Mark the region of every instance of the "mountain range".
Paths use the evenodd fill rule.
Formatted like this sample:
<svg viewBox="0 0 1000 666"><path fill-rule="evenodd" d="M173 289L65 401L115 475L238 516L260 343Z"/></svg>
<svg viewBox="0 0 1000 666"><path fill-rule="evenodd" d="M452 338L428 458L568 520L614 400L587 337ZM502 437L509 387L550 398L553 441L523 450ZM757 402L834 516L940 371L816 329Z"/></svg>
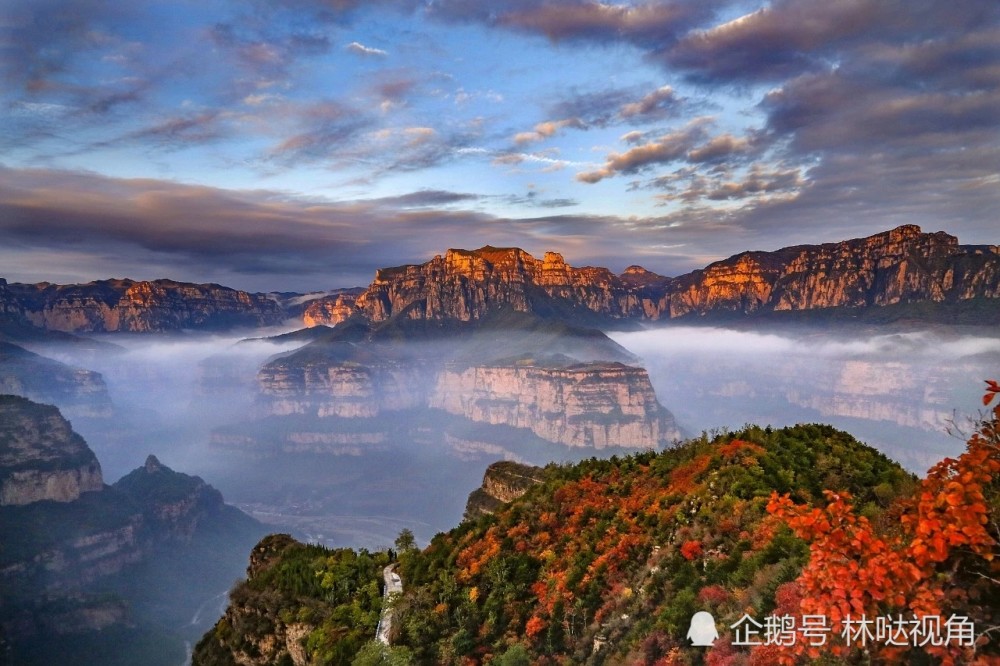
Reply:
<svg viewBox="0 0 1000 666"><path fill-rule="evenodd" d="M335 325L355 316L379 323L393 318L474 321L501 307L587 325L711 317L739 317L820 310L846 312L847 317L863 316L867 310L889 307L898 316L954 320L956 309L966 318L991 322L998 316L992 305L1000 295L1000 245L961 245L957 238L944 232L926 233L912 224L868 237L827 244L794 246L772 251L748 251L680 276L666 277L633 265L618 275L603 267L570 267L559 253L546 252L541 260L518 248L451 249L425 263L380 269L367 289L341 289L325 294L250 293L212 284L190 284L166 280L144 281L113 279L75 285L0 283L0 315L8 328L17 324L70 333L107 332L157 332L183 330L221 330L276 325L292 320L308 325ZM938 304L938 309L904 308L914 304Z"/></svg>

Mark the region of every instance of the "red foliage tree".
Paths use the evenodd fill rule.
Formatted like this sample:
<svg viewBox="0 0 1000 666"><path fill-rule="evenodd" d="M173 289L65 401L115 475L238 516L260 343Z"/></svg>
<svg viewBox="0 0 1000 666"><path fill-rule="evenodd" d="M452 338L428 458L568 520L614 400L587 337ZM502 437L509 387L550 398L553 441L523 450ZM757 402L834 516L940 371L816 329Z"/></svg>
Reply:
<svg viewBox="0 0 1000 666"><path fill-rule="evenodd" d="M954 641L936 645L895 645L870 642L867 648L883 663L907 663L921 650L945 664L998 664L997 647L989 642L989 633L1000 631L997 603L1000 593L1000 560L998 519L1000 460L1000 407L998 403L969 439L965 453L956 458L945 458L928 472L916 496L899 506L901 529L883 534L864 517L856 515L848 495L827 492L828 505L822 509L794 504L788 496L773 495L767 509L810 543L810 559L797 582L803 598L799 604L800 614L826 616L831 624L829 638L821 648L801 640L778 651L767 645L773 663L793 664L802 656L818 657L821 650L843 658L852 651L842 636L848 619L911 616L959 616L973 619L980 635L973 646ZM1000 391L1000 384L989 380L983 402L988 407Z"/></svg>
<svg viewBox="0 0 1000 666"><path fill-rule="evenodd" d="M680 552L683 557L689 561L699 558L703 553L702 543L698 540L689 540L681 545Z"/></svg>

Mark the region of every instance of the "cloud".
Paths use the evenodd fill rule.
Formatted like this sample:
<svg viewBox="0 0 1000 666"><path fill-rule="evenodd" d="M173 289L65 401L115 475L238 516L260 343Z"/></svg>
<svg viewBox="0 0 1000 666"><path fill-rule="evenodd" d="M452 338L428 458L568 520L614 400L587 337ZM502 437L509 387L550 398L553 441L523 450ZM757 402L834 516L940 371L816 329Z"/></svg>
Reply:
<svg viewBox="0 0 1000 666"><path fill-rule="evenodd" d="M581 163L573 162L559 157L559 152L555 148L542 151L526 152L501 152L495 153L491 163L498 166L515 166L525 164L533 164L542 166L542 172L558 171L572 165L580 165Z"/></svg>
<svg viewBox="0 0 1000 666"><path fill-rule="evenodd" d="M755 204L797 196L809 184L797 168L772 168L759 164L754 164L737 178L724 175L705 175L693 168L680 169L669 175L659 177L652 182L652 186L667 191L657 197L664 201L680 201L691 204L707 200L714 201L733 201L753 199Z"/></svg>
<svg viewBox="0 0 1000 666"><path fill-rule="evenodd" d="M704 144L690 150L687 154L687 159L691 162L716 162L746 153L752 149L752 141L746 137L735 137L731 134L725 133L714 137Z"/></svg>
<svg viewBox="0 0 1000 666"><path fill-rule="evenodd" d="M555 208L565 208L579 205L579 201L569 198L543 198L538 190L530 190L524 195L506 195L498 198L508 205L512 205L554 209Z"/></svg>
<svg viewBox="0 0 1000 666"><path fill-rule="evenodd" d="M352 53L366 57L384 57L388 55L387 51L380 49L366 46L356 41L353 41L344 48Z"/></svg>
<svg viewBox="0 0 1000 666"><path fill-rule="evenodd" d="M958 37L981 26L995 24L998 12L995 5L974 0L958 0L952 3L921 3L887 2L883 0L779 0L765 7L723 24L706 29L692 31L662 53L665 63L689 71L696 80L712 82L733 81L777 81L811 71L826 70L845 55L864 50L872 44L911 44L948 35Z"/></svg>
<svg viewBox="0 0 1000 666"><path fill-rule="evenodd" d="M0 71L9 87L38 92L59 89L65 90L68 82L76 79L81 65L108 54L122 41L118 34L125 26L142 21L142 3L138 2L127 6L113 7L99 0L10 0L4 4L3 19L5 37L0 49Z"/></svg>
<svg viewBox="0 0 1000 666"><path fill-rule="evenodd" d="M268 150L266 158L290 165L295 163L320 161L335 158L340 151L351 144L364 130L372 126L373 120L369 117L336 101L328 100L297 107L287 107L295 113L293 122L297 129Z"/></svg>
<svg viewBox="0 0 1000 666"><path fill-rule="evenodd" d="M473 194L452 192L443 190L425 190L410 193L391 197L384 197L371 201L379 205L397 208L422 208L442 206L464 202L472 202L480 200L481 196Z"/></svg>
<svg viewBox="0 0 1000 666"><path fill-rule="evenodd" d="M609 265L619 271L645 256L657 272L668 274L696 267L691 258L659 245L698 247L708 257L719 258L719 239L738 243L742 233L733 229L722 235L719 216L685 229L670 218L624 218L581 214L532 217L502 217L456 207L491 201L548 209L569 207L577 203L569 197L547 197L536 191L515 198L429 189L378 199L333 202L264 190L228 190L147 179L115 179L87 173L0 167L0 259L6 279L37 281L56 278L83 281L109 277L109 273L143 279L166 277L197 282L212 281L253 290L307 290L367 284L377 267L424 261L448 247L479 247L485 244L520 246L539 256L546 250L562 251L570 262Z"/></svg>
<svg viewBox="0 0 1000 666"><path fill-rule="evenodd" d="M215 23L208 32L209 38L216 47L223 49L235 56L235 63L254 79L258 81L261 77L287 79L291 66L300 59L319 56L330 52L332 45L329 36L320 30L309 30L291 27L278 20L263 21L256 18Z"/></svg>
<svg viewBox="0 0 1000 666"><path fill-rule="evenodd" d="M540 141L555 135L561 130L569 127L579 129L586 129L586 125L578 118L569 118L556 121L547 121L536 124L533 130L529 132L522 132L515 135L513 140L517 144L522 144Z"/></svg>
<svg viewBox="0 0 1000 666"><path fill-rule="evenodd" d="M542 34L554 40L585 40L602 42L627 41L639 44L654 44L672 40L688 28L709 16L712 10L713 1L676 0L672 2L644 2L632 4L615 4L583 0L509 0L505 2L483 3L472 0L438 0L427 7L428 15L442 20L476 22L532 33Z"/></svg>
<svg viewBox="0 0 1000 666"><path fill-rule="evenodd" d="M639 118L646 119L663 117L675 111L680 102L672 86L665 85L649 93L636 102L632 102L622 105L619 111L619 116L628 119L635 119Z"/></svg>
<svg viewBox="0 0 1000 666"><path fill-rule="evenodd" d="M610 153L603 167L594 171L577 173L576 179L582 182L595 183L621 173L631 174L654 165L670 163L684 158L706 134L706 126L711 120L703 117L694 119L681 129L661 136L657 140L636 146L622 153Z"/></svg>

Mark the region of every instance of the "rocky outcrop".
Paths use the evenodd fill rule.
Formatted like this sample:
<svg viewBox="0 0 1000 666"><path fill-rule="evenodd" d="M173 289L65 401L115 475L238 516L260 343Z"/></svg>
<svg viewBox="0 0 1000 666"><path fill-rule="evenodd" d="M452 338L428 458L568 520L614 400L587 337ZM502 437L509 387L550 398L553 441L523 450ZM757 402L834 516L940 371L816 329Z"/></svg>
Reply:
<svg viewBox="0 0 1000 666"><path fill-rule="evenodd" d="M417 319L454 319L465 321L480 319L499 307L508 306L517 311L547 314L554 309L569 316L573 311L598 313L617 318L642 316L645 307L643 282L656 283L664 279L652 274L645 280L623 281L605 268L570 268L559 253L547 252L540 261L521 249L488 246L472 251L452 249L423 265L410 265L379 270L369 288L357 299L356 308L372 321L382 321L397 315Z"/></svg>
<svg viewBox="0 0 1000 666"><path fill-rule="evenodd" d="M74 333L99 332L162 332L188 329L217 330L278 324L286 318L284 312L276 301L262 294L253 294L213 284L190 284L170 280L136 281L125 279L114 279L75 285L35 284L8 284L0 299L4 309L15 312L29 322L44 329Z"/></svg>
<svg viewBox="0 0 1000 666"><path fill-rule="evenodd" d="M956 238L943 232L923 233L918 226L906 225L870 237L820 245L794 246L771 252L746 252L675 278L664 277L634 265L618 276L603 268L574 268L566 264L561 255L549 252L540 260L517 248L484 247L473 251L452 249L424 264L382 269L355 304L355 310L375 322L393 318L478 320L499 307L563 318L596 317L606 320L629 319L657 320L694 315L729 313L745 315L763 312L843 307L862 308L916 302L954 302L978 298L1000 298L1000 254L996 246L961 246Z"/></svg>
<svg viewBox="0 0 1000 666"><path fill-rule="evenodd" d="M500 506L520 497L526 493L529 488L544 481L544 469L509 461L501 461L489 465L484 475L482 486L471 493L468 499L464 515L464 519L473 519L479 516L494 513Z"/></svg>
<svg viewBox="0 0 1000 666"><path fill-rule="evenodd" d="M792 247L773 252L746 252L676 279L665 296L665 314L670 317L726 311L748 314L760 311L783 311L838 307L861 308L924 301L938 302L1000 297L1000 255L991 247L959 246L958 239L943 232L924 233L915 225L904 226L866 238L821 245Z"/></svg>
<svg viewBox="0 0 1000 666"><path fill-rule="evenodd" d="M602 449L611 447L656 448L665 442L680 438L680 434L668 412L658 403L645 369L617 363L588 363L554 367L539 365L495 365L445 369L439 375L427 402L430 407L465 417L473 422L529 429L544 440L570 446Z"/></svg>
<svg viewBox="0 0 1000 666"><path fill-rule="evenodd" d="M112 488L130 498L137 503L159 540L189 541L206 515L217 511L225 505L221 493L198 477L175 472L163 464L153 455L149 455L143 465L117 481Z"/></svg>
<svg viewBox="0 0 1000 666"><path fill-rule="evenodd" d="M55 407L38 404L17 396L3 395L0 399L0 506L24 505L45 500L60 502L70 502L78 499L82 493L103 490L101 469L96 457L80 436L73 432L70 425Z"/></svg>
<svg viewBox="0 0 1000 666"><path fill-rule="evenodd" d="M112 416L112 405L104 379L99 373L66 365L60 362L34 353L14 344L0 341L0 394L20 395L36 401L55 404L72 417L78 416L102 418Z"/></svg>
<svg viewBox="0 0 1000 666"><path fill-rule="evenodd" d="M265 365L258 374L258 384L265 415L283 416L299 414L323 417L358 418L373 418L386 411L395 411L422 406L426 397L423 387L427 381L427 376L422 367L388 362L363 365L355 362L333 363L323 359L304 362L298 359L280 359Z"/></svg>
<svg viewBox="0 0 1000 666"><path fill-rule="evenodd" d="M264 416L303 415L322 418L375 419L388 413L412 409L436 409L479 423L527 429L543 440L568 446L601 449L610 447L656 448L681 436L671 415L658 403L645 369L601 361L593 363L549 363L524 360L472 366L450 365L439 367L387 363L367 365L318 359L307 362L295 357L269 362L258 374L259 402ZM316 436L303 436L289 437L285 448L314 450L328 444ZM379 443L353 439L340 444Z"/></svg>
<svg viewBox="0 0 1000 666"><path fill-rule="evenodd" d="M335 326L351 317L356 311L355 307L358 293L351 291L324 297L310 301L305 307L302 317L305 326L310 327L321 325Z"/></svg>
<svg viewBox="0 0 1000 666"><path fill-rule="evenodd" d="M10 638L13 663L38 663L24 657L46 644L86 647L104 655L118 653L107 644L134 630L139 635L154 635L164 619L179 610L183 617L191 617L202 600L192 601L179 591L193 584L216 590L230 583L240 570L226 567L264 532L256 521L224 503L220 493L200 479L172 471L152 456L138 469L111 486L103 485L97 458L56 408L17 397L0 395L0 535L14 535L0 546L0 634ZM86 652L73 662L84 664L104 662ZM131 612L140 605L143 613ZM110 637L102 630L113 628Z"/></svg>

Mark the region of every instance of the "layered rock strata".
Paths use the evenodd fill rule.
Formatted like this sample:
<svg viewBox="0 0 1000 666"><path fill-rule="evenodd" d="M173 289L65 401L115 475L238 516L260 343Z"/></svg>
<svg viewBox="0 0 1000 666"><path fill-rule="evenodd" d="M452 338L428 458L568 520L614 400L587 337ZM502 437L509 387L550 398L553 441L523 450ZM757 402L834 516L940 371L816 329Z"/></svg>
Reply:
<svg viewBox="0 0 1000 666"><path fill-rule="evenodd" d="M100 491L103 487L103 479L97 458L81 437L77 435L55 407L38 404L17 396L3 395L0 399L0 506L23 505L45 500L68 503L77 499L85 492Z"/></svg>
<svg viewBox="0 0 1000 666"><path fill-rule="evenodd" d="M471 366L448 365L440 369L391 363L367 365L316 360L308 363L283 359L266 364L258 376L261 408L265 416L299 415L367 419L402 410L425 408L441 410L477 423L508 426L529 430L544 440L568 446L600 449L609 447L656 448L681 436L671 415L657 401L646 370L617 363L583 363L553 366L514 363Z"/></svg>
<svg viewBox="0 0 1000 666"><path fill-rule="evenodd" d="M34 284L6 284L0 291L0 312L18 316L42 329L75 333L106 332L158 332L194 329L214 330L271 325L284 321L285 313L276 301L262 294L253 294L213 284L195 284L176 282L171 280L135 281L127 279L111 279L76 285Z"/></svg>
<svg viewBox="0 0 1000 666"><path fill-rule="evenodd" d="M69 415L102 418L112 416L112 403L104 380L100 373L74 367L29 351L19 346L0 340L0 394L18 395L38 401L56 404Z"/></svg>
<svg viewBox="0 0 1000 666"><path fill-rule="evenodd" d="M544 481L544 469L509 461L501 461L489 465L484 475L482 485L471 493L468 498L464 515L464 519L473 519L482 515L492 514L498 507L522 496L533 486Z"/></svg>
<svg viewBox="0 0 1000 666"><path fill-rule="evenodd" d="M353 310L376 322L393 318L478 320L501 306L548 316L570 318L586 315L609 319L638 319L655 320L720 313L746 314L842 307L861 308L917 302L955 302L979 298L1000 298L1000 249L996 246L962 246L955 237L943 232L923 233L916 225L907 225L868 237L829 244L794 246L771 252L745 252L672 279L633 265L619 276L604 268L568 266L561 255L548 251L541 260L518 248L484 247L474 251L453 249L423 264L380 269L368 289L357 298ZM337 323L350 315L346 300L327 317L318 306L310 317L310 323Z"/></svg>
<svg viewBox="0 0 1000 666"><path fill-rule="evenodd" d="M666 441L679 439L680 435L668 414L657 401L645 369L617 363L587 363L554 368L534 366L479 366L467 368L448 368L441 372L429 397L428 406L464 417L474 422L528 429L545 440L566 445L600 449L611 447L654 448Z"/></svg>

